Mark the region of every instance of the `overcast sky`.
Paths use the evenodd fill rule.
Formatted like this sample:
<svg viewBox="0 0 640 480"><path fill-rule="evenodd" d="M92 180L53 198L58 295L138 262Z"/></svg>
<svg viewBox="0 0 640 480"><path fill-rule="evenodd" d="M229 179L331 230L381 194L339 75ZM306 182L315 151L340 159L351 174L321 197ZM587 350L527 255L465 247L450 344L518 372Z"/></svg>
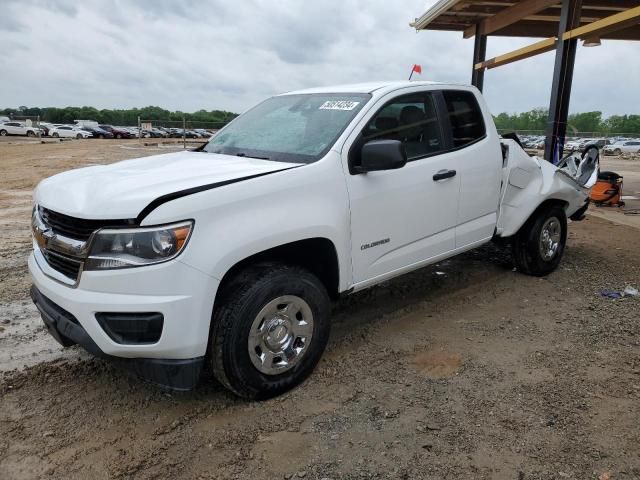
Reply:
<svg viewBox="0 0 640 480"><path fill-rule="evenodd" d="M272 94L305 87L377 80L406 79L414 62L423 65L423 80L470 82L473 40L463 40L461 32L416 32L407 25L434 1L334 0L311 1L293 0L96 0L1 0L0 25L0 107L89 105L101 108L124 108L156 105L172 110L223 109L240 112ZM605 114L640 113L640 43L604 41L602 47L578 49L571 111L602 110ZM485 93L493 113L522 111L548 106L554 55L550 53L486 72ZM533 41L525 39L488 39L488 57L503 53Z"/></svg>

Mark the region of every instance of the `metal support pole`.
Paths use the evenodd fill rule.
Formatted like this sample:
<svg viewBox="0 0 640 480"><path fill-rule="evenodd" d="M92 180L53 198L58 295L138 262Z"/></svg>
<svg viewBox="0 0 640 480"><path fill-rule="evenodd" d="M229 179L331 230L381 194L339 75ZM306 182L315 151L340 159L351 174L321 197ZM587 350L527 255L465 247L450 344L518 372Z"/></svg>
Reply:
<svg viewBox="0 0 640 480"><path fill-rule="evenodd" d="M38 114L37 119L37 132L38 140L41 141L41 136L40 121L40 117Z"/></svg>
<svg viewBox="0 0 640 480"><path fill-rule="evenodd" d="M562 0L561 12L559 26L552 86L546 135L544 158L552 163L556 163L562 158L565 139L575 59L577 47L577 38L566 41L562 40L564 32L580 26L580 20L582 0Z"/></svg>
<svg viewBox="0 0 640 480"><path fill-rule="evenodd" d="M486 51L487 36L482 33L483 29L480 22L476 26L476 30L474 48L472 71L472 77L471 84L477 87L482 92L483 89L485 69L476 69L474 65L485 61Z"/></svg>
<svg viewBox="0 0 640 480"><path fill-rule="evenodd" d="M183 115L183 149L186 149L186 119Z"/></svg>
<svg viewBox="0 0 640 480"><path fill-rule="evenodd" d="M138 117L138 133L139 143L142 144L142 140L141 123L141 119L139 115Z"/></svg>

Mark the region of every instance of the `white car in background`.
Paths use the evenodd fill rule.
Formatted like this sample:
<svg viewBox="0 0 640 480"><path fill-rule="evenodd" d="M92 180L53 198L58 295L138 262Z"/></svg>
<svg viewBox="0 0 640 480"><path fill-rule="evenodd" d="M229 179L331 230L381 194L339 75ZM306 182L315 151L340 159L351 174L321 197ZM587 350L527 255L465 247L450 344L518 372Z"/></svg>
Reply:
<svg viewBox="0 0 640 480"><path fill-rule="evenodd" d="M586 139L580 138L576 138L578 139L573 139L565 143L564 148L565 151L573 152L574 151L579 150L581 143Z"/></svg>
<svg viewBox="0 0 640 480"><path fill-rule="evenodd" d="M15 121L11 121L9 122L5 122L0 124L0 136L15 135L20 135L24 136L35 137L40 132L39 128L27 126L19 122Z"/></svg>
<svg viewBox="0 0 640 480"><path fill-rule="evenodd" d="M628 140L615 142L614 144L608 145L604 147L604 153L608 155L620 155L623 153L640 153L640 140Z"/></svg>
<svg viewBox="0 0 640 480"><path fill-rule="evenodd" d="M53 137L60 138L78 138L76 139L88 138L92 136L91 133L84 130L79 129L74 126L64 125L55 127L49 130L49 135Z"/></svg>

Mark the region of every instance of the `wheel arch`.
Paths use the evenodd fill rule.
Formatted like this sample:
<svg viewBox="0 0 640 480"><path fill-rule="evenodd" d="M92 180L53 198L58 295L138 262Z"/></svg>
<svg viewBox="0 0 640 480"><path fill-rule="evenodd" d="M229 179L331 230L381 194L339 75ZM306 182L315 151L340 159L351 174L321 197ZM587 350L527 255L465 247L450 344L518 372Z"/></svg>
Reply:
<svg viewBox="0 0 640 480"><path fill-rule="evenodd" d="M287 265L296 265L305 268L318 277L325 287L330 297L334 299L339 296L340 282L340 273L338 253L334 243L330 239L322 237L311 237L286 243L255 253L240 260L228 268L220 280L220 285L216 299L216 304L227 285L244 270L253 265L261 263L279 263Z"/></svg>
<svg viewBox="0 0 640 480"><path fill-rule="evenodd" d="M539 212L549 208L552 206L559 206L566 212L570 205L569 201L557 198L547 198L539 204L517 225L511 225L508 231L498 235L503 238L509 238L517 234L524 226L528 224L536 217Z"/></svg>

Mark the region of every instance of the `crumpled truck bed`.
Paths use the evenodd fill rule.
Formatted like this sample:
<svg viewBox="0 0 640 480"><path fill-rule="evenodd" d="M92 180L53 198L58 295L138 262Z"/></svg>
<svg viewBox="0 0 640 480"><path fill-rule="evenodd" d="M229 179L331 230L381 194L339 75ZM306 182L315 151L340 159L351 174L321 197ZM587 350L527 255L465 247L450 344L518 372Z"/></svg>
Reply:
<svg viewBox="0 0 640 480"><path fill-rule="evenodd" d="M496 234L501 237L508 237L514 235L540 205L547 200L561 200L565 205L568 218L588 203L590 189L596 181L598 169L597 150L595 158L589 157L584 160L576 156L565 158L559 167L539 157L531 157L513 140L503 139L502 143L506 148L503 163L503 177Z"/></svg>

